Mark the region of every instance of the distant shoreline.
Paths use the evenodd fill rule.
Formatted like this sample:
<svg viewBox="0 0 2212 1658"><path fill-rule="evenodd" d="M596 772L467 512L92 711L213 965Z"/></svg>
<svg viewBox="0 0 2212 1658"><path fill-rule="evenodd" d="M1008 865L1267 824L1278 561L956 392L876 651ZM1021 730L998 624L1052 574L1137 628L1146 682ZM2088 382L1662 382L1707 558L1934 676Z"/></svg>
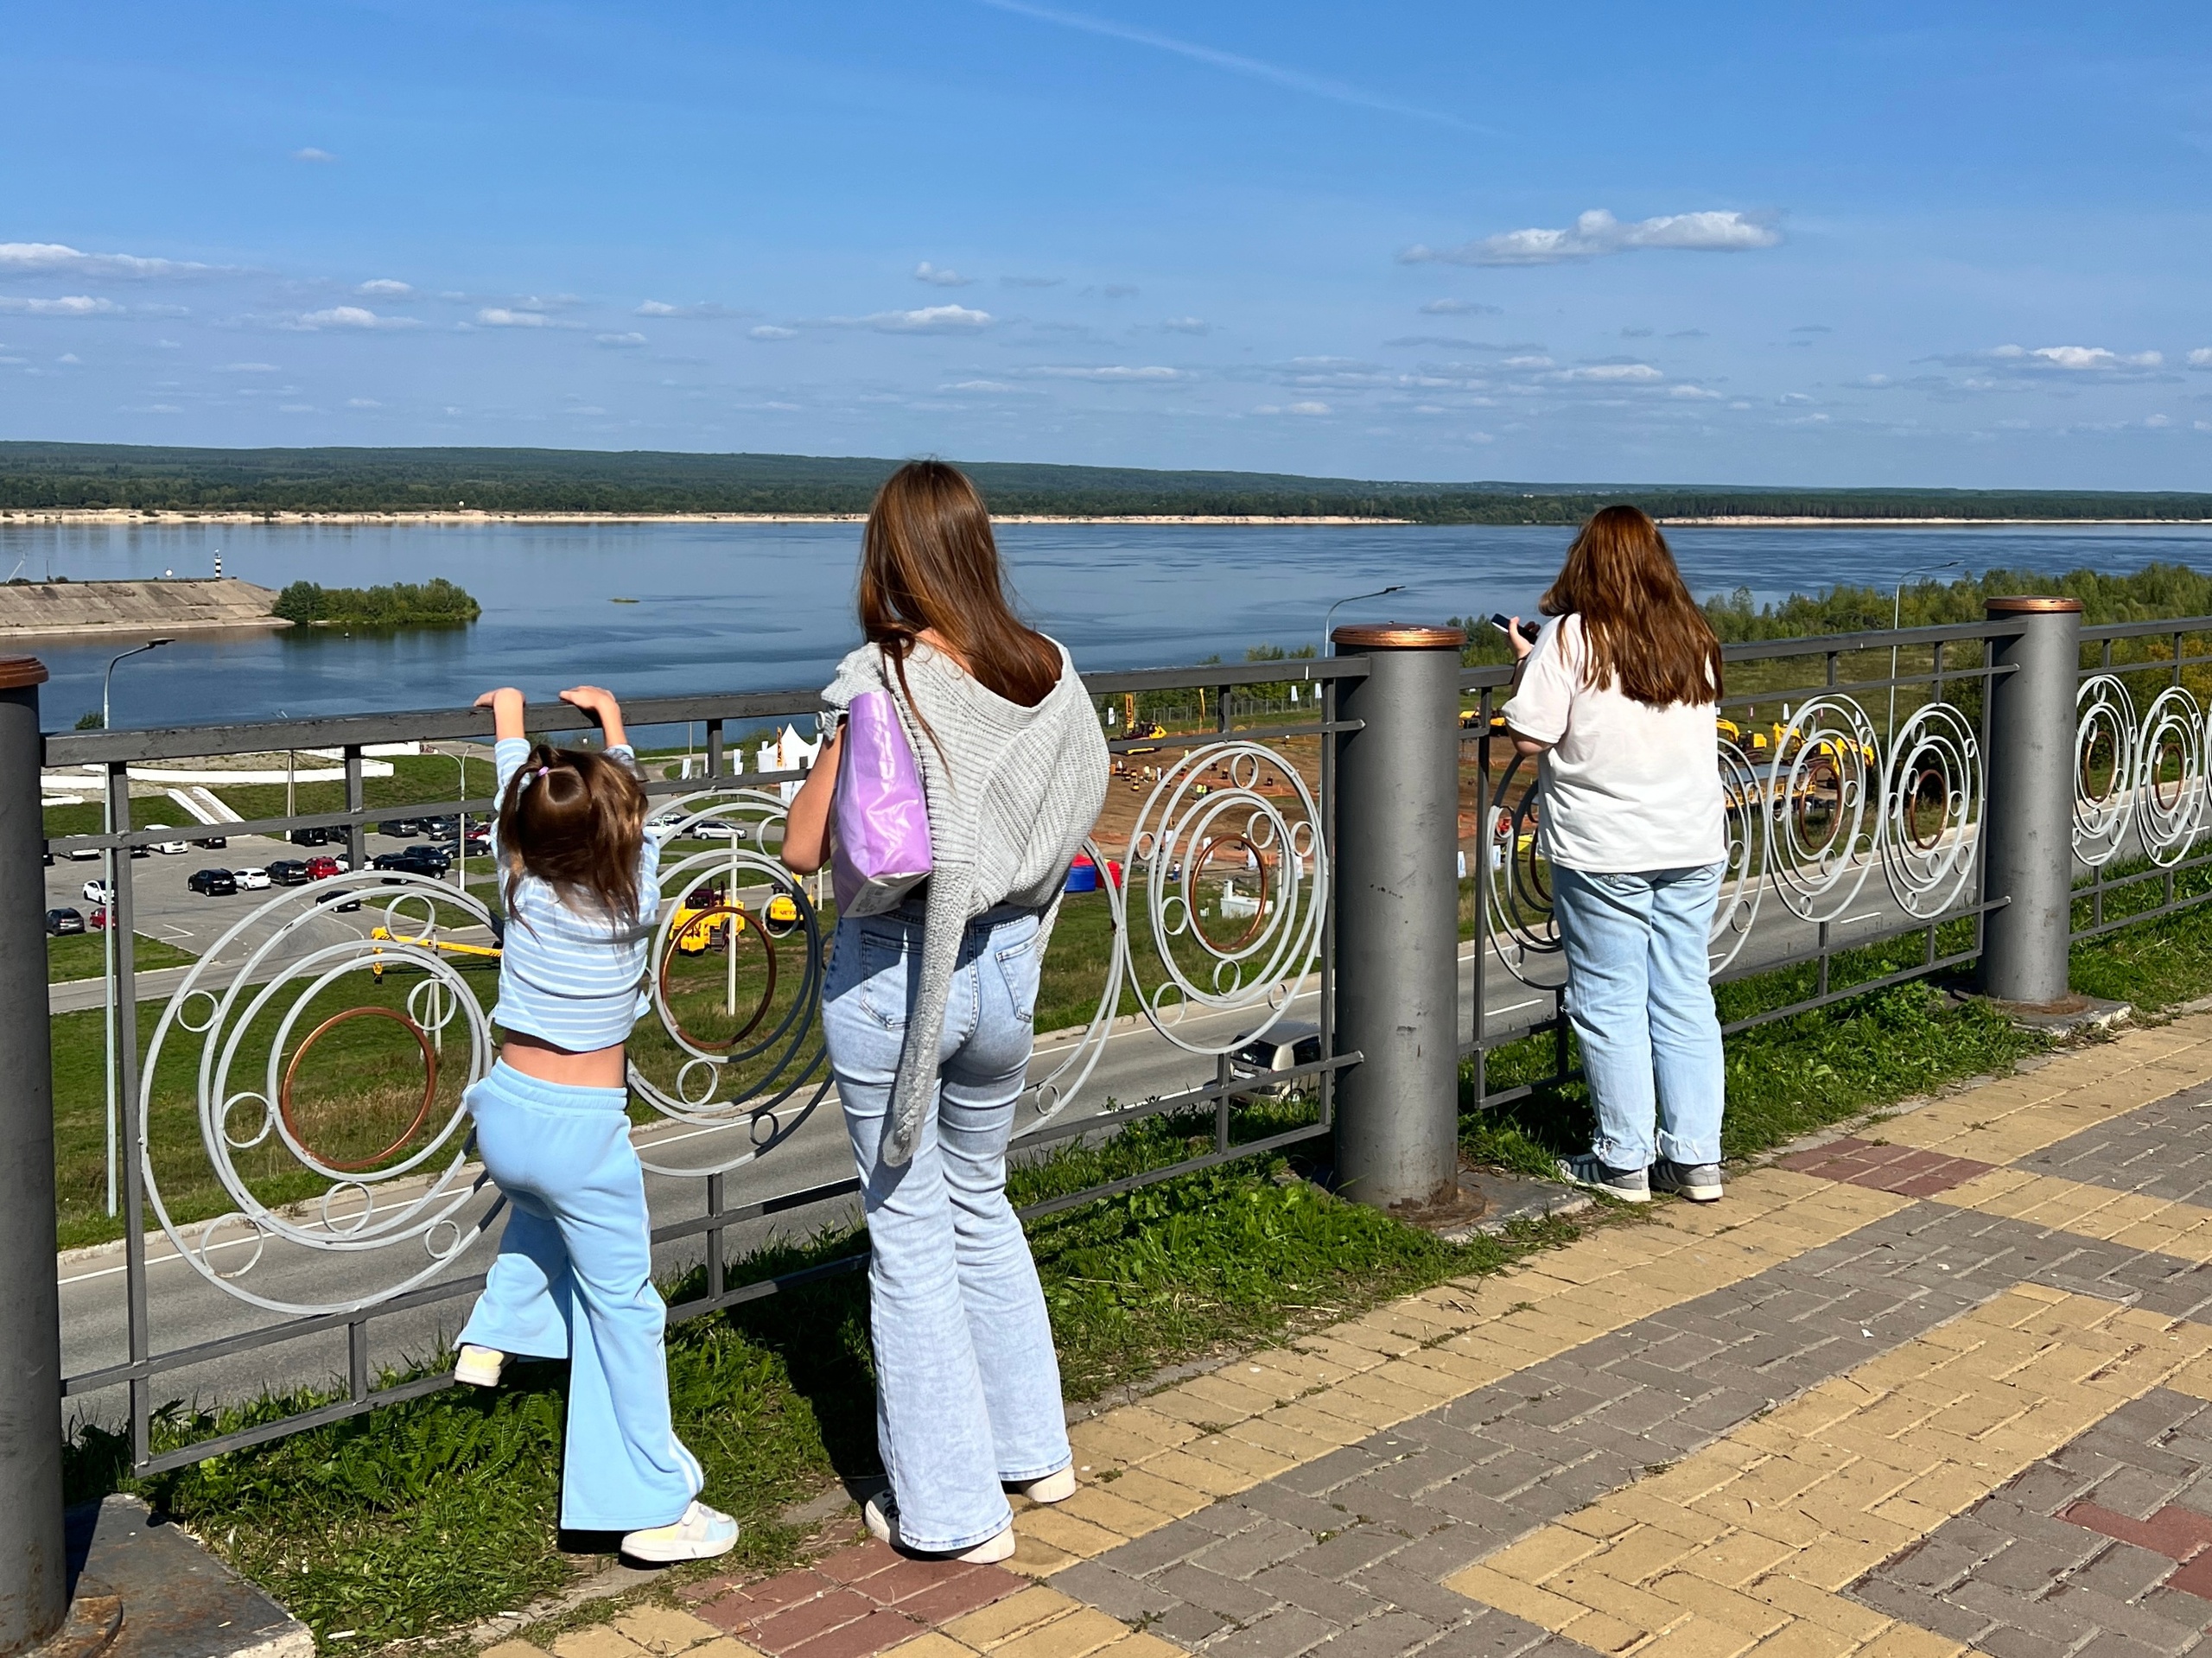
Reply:
<svg viewBox="0 0 2212 1658"><path fill-rule="evenodd" d="M426 511L200 511L54 508L0 510L0 525L97 526L212 524L248 526L263 524L344 526L423 524L443 526L511 524L607 525L647 524L859 524L865 513L613 512ZM1705 517L1661 517L1661 524L1679 528L1827 528L2186 527L2212 524L2212 518L1908 518L1729 515ZM994 523L1010 524L1298 527L1378 527L1416 525L1420 521L1408 518L1341 515L1224 515L1188 514L1058 515L1015 513L994 516ZM1571 530L1571 524L1533 521L1524 525L1485 524L1480 527L1540 527Z"/></svg>

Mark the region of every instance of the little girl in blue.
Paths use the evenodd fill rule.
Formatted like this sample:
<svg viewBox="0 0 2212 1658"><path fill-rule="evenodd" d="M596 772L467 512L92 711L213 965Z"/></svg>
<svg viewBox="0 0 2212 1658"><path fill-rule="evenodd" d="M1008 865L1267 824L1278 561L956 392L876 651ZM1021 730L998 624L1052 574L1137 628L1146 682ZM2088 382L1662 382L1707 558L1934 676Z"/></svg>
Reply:
<svg viewBox="0 0 2212 1658"><path fill-rule="evenodd" d="M523 694L505 687L477 700L494 712L499 801L493 848L507 918L494 1020L505 1032L499 1063L467 1093L479 1154L512 1207L486 1288L462 1332L457 1380L496 1386L509 1355L571 1360L561 1522L568 1529L625 1533L623 1553L652 1563L719 1556L734 1546L739 1530L731 1518L696 1501L703 1471L672 1431L664 1344L666 1308L651 1278L650 1224L640 1165L629 1140L625 1041L638 1016L658 893L658 841L645 831L646 797L613 696L595 687L575 687L560 696L601 723L604 753L534 746L524 737Z"/></svg>

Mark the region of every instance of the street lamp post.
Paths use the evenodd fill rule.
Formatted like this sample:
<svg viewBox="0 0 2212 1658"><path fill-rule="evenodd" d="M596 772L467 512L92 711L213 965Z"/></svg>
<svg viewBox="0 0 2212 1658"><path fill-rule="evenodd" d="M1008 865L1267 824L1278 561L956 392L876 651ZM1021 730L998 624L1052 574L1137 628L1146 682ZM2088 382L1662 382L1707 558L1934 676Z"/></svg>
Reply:
<svg viewBox="0 0 2212 1658"><path fill-rule="evenodd" d="M105 1190L107 1212L111 1217L118 1212L118 1145L119 1115L118 1056L118 1025L115 986L115 905L118 873L115 848L111 846L105 851L105 921L103 929L105 975ZM122 661L173 642L169 638L158 638L113 657L107 665L103 679L102 730L111 729L111 683L114 669ZM104 791L104 829L108 835L115 833L113 790ZM124 797L128 799L127 772Z"/></svg>
<svg viewBox="0 0 2212 1658"><path fill-rule="evenodd" d="M1404 590L1403 584L1393 584L1383 588L1338 600L1330 606L1325 618L1325 624L1321 638L1321 654L1325 657L1333 653L1330 637L1334 614L1337 609L1346 604L1395 594Z"/></svg>

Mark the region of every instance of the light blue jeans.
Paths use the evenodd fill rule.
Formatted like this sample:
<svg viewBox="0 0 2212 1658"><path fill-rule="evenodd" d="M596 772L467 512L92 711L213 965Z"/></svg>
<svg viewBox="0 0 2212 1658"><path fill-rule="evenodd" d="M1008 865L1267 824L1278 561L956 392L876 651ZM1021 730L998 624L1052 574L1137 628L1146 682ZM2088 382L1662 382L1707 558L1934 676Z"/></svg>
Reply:
<svg viewBox="0 0 2212 1658"><path fill-rule="evenodd" d="M1005 1193L1006 1151L1033 1045L1033 1012L1039 979L1038 917L1029 911L995 910L968 925L961 943L938 1057L939 1089L907 1165L884 1165L878 1153L918 966L923 932L918 904L882 916L842 918L836 928L823 1002L824 1032L863 1190L871 1244L870 1283L880 1451L897 1501L900 1541L918 1552L962 1552L1000 1533L1012 1520L1002 1483L1036 1480L1071 1464L1053 1339L1033 1256Z"/></svg>
<svg viewBox="0 0 2212 1658"><path fill-rule="evenodd" d="M650 1223L639 1163L630 1140L626 1089L558 1084L528 1077L500 1063L467 1091L478 1153L512 1205L496 1258L460 1340L523 1356L571 1361L562 1487L562 1525L573 1529L630 1532L679 1520L704 1482L701 1465L672 1431L664 1348L665 1305L651 1277Z"/></svg>
<svg viewBox="0 0 2212 1658"><path fill-rule="evenodd" d="M1599 1121L1592 1150L1609 1168L1642 1170L1658 1154L1684 1166L1718 1163L1725 1094L1723 1044L1708 977L1707 939L1724 866L1715 865L1635 873L1586 873L1551 865L1552 897L1567 963L1567 1007Z"/></svg>

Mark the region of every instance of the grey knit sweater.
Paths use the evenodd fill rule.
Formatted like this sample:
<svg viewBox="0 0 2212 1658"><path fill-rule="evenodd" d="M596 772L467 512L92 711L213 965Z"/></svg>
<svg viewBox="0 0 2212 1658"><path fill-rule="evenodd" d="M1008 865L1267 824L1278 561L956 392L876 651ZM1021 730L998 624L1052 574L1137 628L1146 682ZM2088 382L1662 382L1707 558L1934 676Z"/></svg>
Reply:
<svg viewBox="0 0 2212 1658"><path fill-rule="evenodd" d="M919 763L931 830L934 868L927 886L919 983L913 994L880 1155L892 1165L909 1161L932 1094L950 985L966 923L1006 903L1040 912L1047 937L1069 867L1103 807L1110 764L1098 719L1065 647L1054 642L1062 659L1059 681L1038 705L1026 708L991 693L941 652L918 644L906 657L906 686L876 645L865 645L843 659L823 700L842 711L863 690L889 691Z"/></svg>

